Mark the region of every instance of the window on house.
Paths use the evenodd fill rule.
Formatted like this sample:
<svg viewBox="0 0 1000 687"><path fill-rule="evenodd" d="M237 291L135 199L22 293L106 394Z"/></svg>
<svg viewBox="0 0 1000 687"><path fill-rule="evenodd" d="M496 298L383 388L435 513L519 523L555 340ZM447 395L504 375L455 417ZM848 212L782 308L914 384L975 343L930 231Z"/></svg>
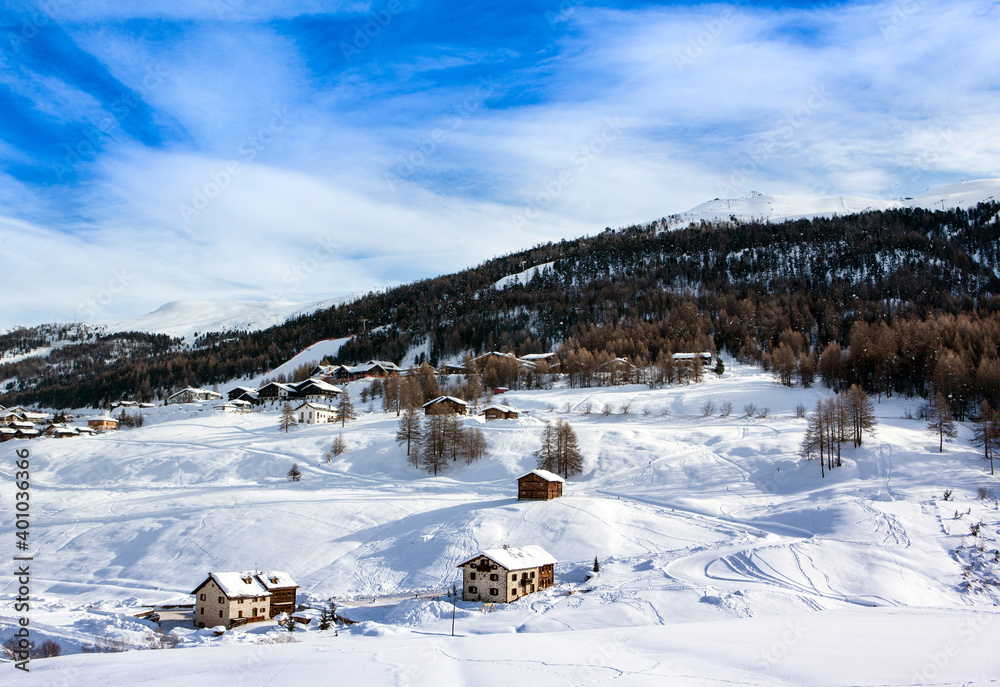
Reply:
<svg viewBox="0 0 1000 687"><path fill-rule="evenodd" d="M199 612L200 615L204 615L204 607L200 607Z"/></svg>
<svg viewBox="0 0 1000 687"><path fill-rule="evenodd" d="M200 593L199 599L203 601L206 599L206 594L202 593L201 595Z"/></svg>
<svg viewBox="0 0 1000 687"><path fill-rule="evenodd" d="M470 574L470 578L471 580L475 580L476 578L476 574L477 573L473 572Z"/></svg>
<svg viewBox="0 0 1000 687"><path fill-rule="evenodd" d="M516 573L512 573L511 579L513 580L511 581L516 581L517 579L517 575Z"/></svg>
<svg viewBox="0 0 1000 687"><path fill-rule="evenodd" d="M219 616L220 618L223 617L223 611L221 610L219 610Z"/></svg>
<svg viewBox="0 0 1000 687"><path fill-rule="evenodd" d="M497 581L498 579L498 574L494 573L490 574L490 580L493 581Z"/></svg>
<svg viewBox="0 0 1000 687"><path fill-rule="evenodd" d="M530 578L533 579L535 578L535 573L533 570L530 574Z"/></svg>
<svg viewBox="0 0 1000 687"><path fill-rule="evenodd" d="M219 596L218 599L218 603L224 603L223 597L221 596Z"/></svg>
<svg viewBox="0 0 1000 687"><path fill-rule="evenodd" d="M490 591L490 595L495 596L499 595L498 594L498 589L496 588L491 588Z"/></svg>
<svg viewBox="0 0 1000 687"><path fill-rule="evenodd" d="M258 609L254 607L252 615L255 617L258 615Z"/></svg>
<svg viewBox="0 0 1000 687"><path fill-rule="evenodd" d="M477 587L475 586L470 586L468 589L469 593L472 594L477 593Z"/></svg>

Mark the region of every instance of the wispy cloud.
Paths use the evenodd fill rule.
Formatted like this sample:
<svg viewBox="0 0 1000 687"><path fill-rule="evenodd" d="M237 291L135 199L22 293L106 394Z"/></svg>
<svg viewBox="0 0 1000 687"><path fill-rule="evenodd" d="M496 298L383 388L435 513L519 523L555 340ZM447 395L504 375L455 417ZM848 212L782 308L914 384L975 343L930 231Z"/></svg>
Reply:
<svg viewBox="0 0 1000 687"><path fill-rule="evenodd" d="M677 212L729 190L736 192L914 194L937 182L1000 175L997 72L1000 47L991 36L1000 12L993 2L791 4L762 7L743 4L472 4L374 0L369 3L223 3L221 14L211 3L49 3L57 9L32 33L31 12L11 4L0 15L5 31L26 39L0 51L0 216L0 240L6 246L0 288L19 296L0 324L74 318L80 293L99 292L115 269L131 269L137 277L104 308L108 316L132 315L178 298L310 300L451 271L512 249ZM321 246L331 245L319 267L300 280L288 276Z"/></svg>

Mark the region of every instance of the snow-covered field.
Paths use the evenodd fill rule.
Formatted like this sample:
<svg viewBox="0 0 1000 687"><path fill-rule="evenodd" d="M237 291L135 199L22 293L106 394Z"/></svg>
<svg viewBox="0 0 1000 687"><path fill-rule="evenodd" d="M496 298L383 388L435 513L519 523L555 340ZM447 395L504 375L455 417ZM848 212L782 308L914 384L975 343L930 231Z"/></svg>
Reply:
<svg viewBox="0 0 1000 687"><path fill-rule="evenodd" d="M396 416L368 411L347 425L300 426L282 434L274 411L238 416L216 414L208 405L151 409L145 427L97 437L0 444L0 500L13 504L13 451L28 447L32 457L33 628L36 642L53 637L71 655L31 662L33 676L0 666L0 682L22 684L268 684L286 679L325 683L335 675L369 684L589 684L618 678L631 685L992 684L1000 676L997 549L1000 511L994 497L978 499L979 488L1000 492L964 429L942 455L920 421L902 419L917 400L884 399L877 405L878 431L861 449L844 448L844 465L821 480L818 464L797 458L806 420L794 417L797 403L811 407L827 390L780 387L765 373L727 361L727 373L701 384L652 390L640 386L519 392L504 395L525 417L481 424L492 447L488 458L469 466L458 463L436 478L411 468L393 438ZM335 597L355 624L336 635L309 628L287 644L263 643L289 634L266 622L217 637L177 622L178 649L97 655L75 653L101 636L143 644L156 625L133 617L143 605L182 599L211 571L255 568L287 570L301 584L300 602ZM480 604L458 602L455 638L451 638L451 601L438 597L459 580L456 565L484 548L539 544L557 557L556 586L485 614ZM568 481L565 497L547 502L517 502L515 478L535 467L532 455L546 419L569 419L586 455L584 473ZM2 590L0 637L10 635L16 589L8 578ZM730 417L703 417L700 408L708 398L734 404ZM349 450L328 462L326 452L341 431ZM768 418L747 418L742 407L750 402L771 408ZM293 461L305 472L299 484L284 479ZM602 570L588 580L596 556ZM362 382L349 385L357 402ZM969 526L982 521L978 539Z"/></svg>

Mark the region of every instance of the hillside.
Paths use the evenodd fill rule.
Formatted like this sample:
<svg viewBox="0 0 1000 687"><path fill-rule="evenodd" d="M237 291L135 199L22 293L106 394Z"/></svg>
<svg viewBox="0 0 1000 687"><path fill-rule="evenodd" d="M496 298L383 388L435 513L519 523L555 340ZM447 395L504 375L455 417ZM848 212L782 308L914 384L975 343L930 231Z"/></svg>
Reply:
<svg viewBox="0 0 1000 687"><path fill-rule="evenodd" d="M841 382L863 384L871 393L926 393L934 377L938 349L914 353L899 342L914 336L902 328L923 327L944 340L964 340L954 317L970 318L977 340L990 338L1000 306L1000 225L996 222L997 202L969 208L940 211L907 208L782 222L704 223L664 233L654 225L634 226L504 256L462 272L359 297L356 301L298 317L262 331L203 333L192 346L165 337L154 342L149 335L91 333L87 343L0 366L4 389L0 403L60 407L97 406L122 399L153 400L187 385L208 385L261 377L318 340L349 338L338 350L337 362L354 363L372 358L403 362L420 349L430 363L461 359L468 351L508 350L523 354L562 348L563 357L575 348L653 362L663 352L713 348L769 366L767 359L787 340L793 356L820 356L832 343L847 351L859 325L892 327L894 340L888 358L900 361L900 367L873 365L849 356ZM51 338L23 331L0 336L0 350L27 351L51 344ZM976 371L992 349L979 344L947 346L967 370ZM982 391L963 392L961 406L977 403Z"/></svg>
<svg viewBox="0 0 1000 687"><path fill-rule="evenodd" d="M555 684L578 683L592 661L581 647L610 647L603 661L636 682L694 684L724 679L761 684L911 684L952 627L975 628L946 666L932 668L952 681L983 680L1000 666L985 646L1000 639L997 548L1000 543L997 477L990 477L965 425L941 454L923 422L904 418L917 402L895 399L877 403L878 428L860 449L844 449L844 465L822 480L817 463L798 458L805 425L794 409L828 395L825 390L783 387L767 374L727 358L727 372L694 385L569 388L511 392L504 398L529 414L509 421L465 420L483 428L491 447L489 458L468 466L457 462L436 478L410 467L395 440L396 416L367 411L359 396L367 381L348 385L363 415L347 425L302 426L280 433L275 410L230 417L198 405L149 408L145 427L89 438L0 444L0 466L11 465L16 447L32 451L33 543L37 548L32 622L38 639L55 638L71 653L103 636L141 645L154 624L129 617L143 604L182 599L209 570L278 569L290 571L313 603L334 595L352 624L336 638L309 628L294 645L262 648L256 643L279 632L268 622L217 638L181 624L174 629L186 660L166 663L152 651L123 656L72 656L35 662L32 668L46 675L72 664L81 684L98 684L109 671L128 666L158 674L150 684L217 679L257 655L268 671L293 660L292 675L313 676L320 660L380 679L402 674L414 683L471 679L480 669L520 678L539 669ZM478 603L458 603L456 640L450 640L451 603L413 596L442 594L458 580L455 566L477 550L538 543L558 558L556 586L484 615ZM583 474L568 481L565 497L550 502L517 502L513 479L532 468L543 422L564 417L576 428L585 457ZM831 663L829 649L847 641L858 659L851 667ZM328 462L326 453L337 434L344 434L348 451ZM707 399L734 404L733 414L702 413ZM429 653L444 656L415 673L405 664ZM2 466L0 496L12 499L13 473ZM13 588L7 585L0 620L11 622ZM293 461L305 472L299 484L284 479ZM769 408L765 418L741 410L750 403ZM609 403L613 414L587 413L588 402L598 409ZM587 581L595 556L602 571ZM781 640L790 626L803 632ZM983 522L976 538L968 526Z"/></svg>

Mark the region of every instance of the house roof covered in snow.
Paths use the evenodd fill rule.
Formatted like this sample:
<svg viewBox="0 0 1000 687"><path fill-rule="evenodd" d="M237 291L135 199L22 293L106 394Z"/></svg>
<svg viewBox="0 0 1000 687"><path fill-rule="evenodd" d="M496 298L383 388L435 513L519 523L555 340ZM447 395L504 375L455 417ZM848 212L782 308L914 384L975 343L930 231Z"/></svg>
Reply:
<svg viewBox="0 0 1000 687"><path fill-rule="evenodd" d="M266 572L257 573L258 580L269 590L272 590L291 587L298 587L297 583L292 579L288 573L280 571L266 571Z"/></svg>
<svg viewBox="0 0 1000 687"><path fill-rule="evenodd" d="M537 469L528 473L525 476L532 474L536 475L550 482L558 482L562 483L566 481L560 476L547 470Z"/></svg>
<svg viewBox="0 0 1000 687"><path fill-rule="evenodd" d="M190 593L195 593L211 579L229 598L235 598L261 596L267 596L271 594L255 576L254 572L211 572L206 580Z"/></svg>
<svg viewBox="0 0 1000 687"><path fill-rule="evenodd" d="M343 393L342 389L321 379L314 378L310 378L292 385L296 390L301 391L309 386L313 386L322 391L338 394Z"/></svg>
<svg viewBox="0 0 1000 687"><path fill-rule="evenodd" d="M463 566L468 563L481 557L487 557L508 570L518 570L556 564L557 560L541 547L536 545L529 545L522 547L513 547L485 550L462 563L459 567Z"/></svg>
<svg viewBox="0 0 1000 687"><path fill-rule="evenodd" d="M496 409L505 412L513 412L519 414L523 412L518 409L508 405L495 403L491 403L483 408L483 412L490 409Z"/></svg>
<svg viewBox="0 0 1000 687"><path fill-rule="evenodd" d="M427 408L425 407L435 404L446 401L450 401L459 404L463 406L468 406L467 402L461 399L455 397L443 395L430 400L421 406Z"/></svg>

